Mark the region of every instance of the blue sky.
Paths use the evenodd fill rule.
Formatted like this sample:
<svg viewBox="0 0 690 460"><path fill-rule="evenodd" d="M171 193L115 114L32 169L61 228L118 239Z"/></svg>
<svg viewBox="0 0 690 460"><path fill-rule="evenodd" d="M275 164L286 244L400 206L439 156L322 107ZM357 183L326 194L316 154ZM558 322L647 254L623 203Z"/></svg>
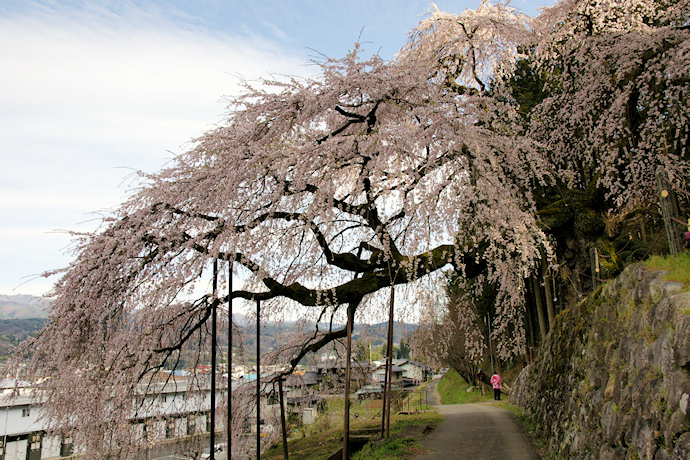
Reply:
<svg viewBox="0 0 690 460"><path fill-rule="evenodd" d="M250 79L278 74L309 75L315 71L309 60L320 55L342 57L359 39L368 55L374 53L390 60L431 5L428 1L359 0L343 1L117 1L61 1L1 0L0 5L0 252L0 294L44 294L55 280L36 278L41 272L66 266L72 258L66 252L71 240L63 230L90 231L96 228L100 216L122 202L132 184L132 171L154 172L189 146L189 141L220 122L225 111L223 96L237 94L239 77ZM511 5L534 17L538 7L554 4L555 0L516 0ZM434 3L442 10L456 13L479 5L479 1L438 1Z"/></svg>

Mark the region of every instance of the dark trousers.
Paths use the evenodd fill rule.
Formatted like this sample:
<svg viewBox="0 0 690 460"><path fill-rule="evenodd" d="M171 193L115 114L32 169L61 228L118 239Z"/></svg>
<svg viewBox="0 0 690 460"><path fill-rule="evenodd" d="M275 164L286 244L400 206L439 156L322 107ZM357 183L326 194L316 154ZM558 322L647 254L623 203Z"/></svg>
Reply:
<svg viewBox="0 0 690 460"><path fill-rule="evenodd" d="M496 400L500 400L501 390L499 389L494 389L494 399Z"/></svg>

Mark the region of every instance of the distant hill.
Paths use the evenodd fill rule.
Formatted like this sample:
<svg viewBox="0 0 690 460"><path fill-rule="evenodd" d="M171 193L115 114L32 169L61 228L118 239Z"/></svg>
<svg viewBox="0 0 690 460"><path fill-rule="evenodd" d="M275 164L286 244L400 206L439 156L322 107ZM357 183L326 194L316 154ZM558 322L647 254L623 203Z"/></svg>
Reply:
<svg viewBox="0 0 690 460"><path fill-rule="evenodd" d="M46 323L48 319L42 318L29 318L25 319L0 319L0 359L7 357L17 345L31 335L35 335Z"/></svg>
<svg viewBox="0 0 690 460"><path fill-rule="evenodd" d="M48 315L48 303L44 298L28 295L0 295L0 359L4 358L11 353L15 347L29 336L35 334L46 324Z"/></svg>
<svg viewBox="0 0 690 460"><path fill-rule="evenodd" d="M272 351L283 345L287 339L295 330L296 326L294 322L275 323L269 322L262 325L261 336L261 349L263 353ZM386 342L388 329L388 322L372 324L360 323L355 324L352 337L353 341L360 340L371 343L374 348L382 346ZM236 341L233 349L236 356L245 356L250 363L254 362L256 354L256 331L255 326L249 318L244 318L244 324L237 324L242 338L238 346ZM393 343L399 343L401 339L411 334L419 326L415 324L403 323L395 321ZM303 359L302 364L308 364L311 356L312 364L320 359L315 355L310 353ZM227 346L226 337L220 336L219 343L223 346ZM344 328L345 324L334 324L332 329L336 330ZM328 330L328 324L320 324L320 331ZM322 354L333 348L328 347L318 354Z"/></svg>
<svg viewBox="0 0 690 460"><path fill-rule="evenodd" d="M0 319L16 319L39 318L48 318L48 313L47 309L48 303L44 298L28 295L0 295Z"/></svg>
<svg viewBox="0 0 690 460"><path fill-rule="evenodd" d="M386 340L388 329L388 321L374 324L356 323L353 333L353 339L357 339L361 337L377 338L382 343ZM394 324L394 331L393 338L394 342L399 342L400 339L412 333L419 326L415 324L404 323L396 321Z"/></svg>
<svg viewBox="0 0 690 460"><path fill-rule="evenodd" d="M34 334L46 324L48 315L48 303L45 299L29 295L0 295L0 358L5 356L20 342L30 335ZM263 325L261 341L263 351L269 351L279 347L295 328L295 322L275 323L270 322ZM375 324L356 323L353 333L353 340L361 339L370 340L373 346L379 346L385 342L388 328L387 322ZM240 329L243 336L242 345L238 347L238 352L253 357L255 353L255 327L251 319L241 314L234 313L233 318L235 323ZM394 342L397 342L415 329L417 325L395 322ZM226 337L222 336L218 340L222 346L227 346ZM333 329L340 329L345 325L333 325ZM320 330L328 329L328 325L322 324Z"/></svg>

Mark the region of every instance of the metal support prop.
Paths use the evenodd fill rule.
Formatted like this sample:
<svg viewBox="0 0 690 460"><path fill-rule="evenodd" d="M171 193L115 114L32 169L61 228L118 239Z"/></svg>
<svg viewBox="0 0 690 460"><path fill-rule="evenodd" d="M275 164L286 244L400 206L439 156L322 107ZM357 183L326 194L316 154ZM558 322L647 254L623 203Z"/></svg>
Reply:
<svg viewBox="0 0 690 460"><path fill-rule="evenodd" d="M351 366L351 343L354 314L354 304L348 304L347 317L347 330L346 353L346 365L345 388L344 421L342 459L347 460L350 458L349 434L350 408L350 388Z"/></svg>
<svg viewBox="0 0 690 460"><path fill-rule="evenodd" d="M210 459L214 460L215 433L216 392L216 350L217 328L216 318L217 296L217 272L218 264L217 259L214 259L213 268L213 292L211 320L211 333L212 337L211 350L211 396L210 447Z"/></svg>
<svg viewBox="0 0 690 460"><path fill-rule="evenodd" d="M233 325L232 316L233 308L232 304L233 280L233 264L231 260L229 264L228 285L228 366L228 394L227 398L228 409L227 407L226 436L228 459L231 458L232 447L232 350L233 338L232 331Z"/></svg>
<svg viewBox="0 0 690 460"><path fill-rule="evenodd" d="M261 435L260 424L260 394L261 390L260 355L260 300L256 299L256 341L257 343L256 348L257 352L256 361L256 392L257 396L256 411L256 456L257 460L260 459Z"/></svg>
<svg viewBox="0 0 690 460"><path fill-rule="evenodd" d="M285 410L283 388L283 377L281 376L278 381L279 391L279 399L280 407L282 435L283 451L284 460L289 460L288 447L287 432L286 423Z"/></svg>
<svg viewBox="0 0 690 460"><path fill-rule="evenodd" d="M388 350L387 357L387 364L386 368L387 380L385 392L387 404L385 406L386 410L385 429L385 437L388 438L390 433L390 417L392 401L391 386L392 388L392 364L393 344L394 322L393 324L394 306L394 283L391 287L391 292L389 312L389 320L387 346Z"/></svg>

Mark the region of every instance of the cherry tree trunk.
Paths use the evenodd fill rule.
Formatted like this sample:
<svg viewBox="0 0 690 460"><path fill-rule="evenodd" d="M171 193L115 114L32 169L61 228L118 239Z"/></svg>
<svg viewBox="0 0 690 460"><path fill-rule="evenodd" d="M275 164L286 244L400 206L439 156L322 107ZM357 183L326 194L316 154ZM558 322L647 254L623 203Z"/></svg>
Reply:
<svg viewBox="0 0 690 460"><path fill-rule="evenodd" d="M541 340L541 344L545 340L548 330L544 313L544 309L543 302L541 294L541 289L540 284L536 276L532 276L532 285L538 318Z"/></svg>

